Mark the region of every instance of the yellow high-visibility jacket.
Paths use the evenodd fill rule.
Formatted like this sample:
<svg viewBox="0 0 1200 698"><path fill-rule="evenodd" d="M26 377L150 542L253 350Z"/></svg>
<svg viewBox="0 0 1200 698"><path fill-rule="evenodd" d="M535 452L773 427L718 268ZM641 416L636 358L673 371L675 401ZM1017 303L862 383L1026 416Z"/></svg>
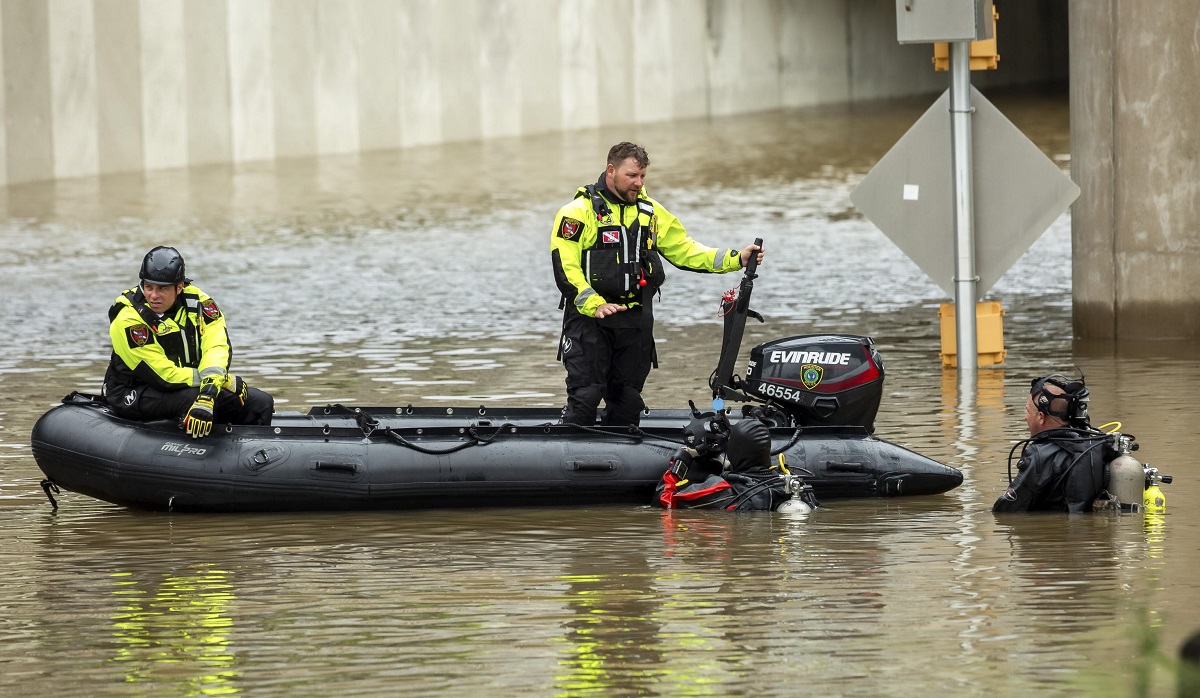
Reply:
<svg viewBox="0 0 1200 698"><path fill-rule="evenodd" d="M578 189L575 199L558 210L551 236L551 250L555 279L561 293L583 315L594 317L596 309L608 302L632 306L640 303L644 293L653 293L666 278L660 256L679 268L697 272L724 273L741 269L740 250L711 248L693 240L678 219L642 190L635 205L611 200L594 184Z"/></svg>
<svg viewBox="0 0 1200 698"><path fill-rule="evenodd" d="M180 293L177 302L162 319L147 307L140 288L130 289L118 297L109 311L110 325L109 331L113 352L105 379L105 394L118 395L144 383L164 392L199 386L202 380L211 377L222 387L227 382L231 353L224 315L213 300L199 288L189 284Z"/></svg>

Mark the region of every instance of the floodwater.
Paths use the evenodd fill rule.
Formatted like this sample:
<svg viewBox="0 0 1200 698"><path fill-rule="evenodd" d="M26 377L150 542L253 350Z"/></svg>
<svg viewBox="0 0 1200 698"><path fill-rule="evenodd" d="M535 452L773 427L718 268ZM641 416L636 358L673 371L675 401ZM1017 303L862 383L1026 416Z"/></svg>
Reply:
<svg viewBox="0 0 1200 698"><path fill-rule="evenodd" d="M0 609L0 693L339 695L1039 695L1173 695L1171 657L1199 624L1195 443L1186 420L1200 372L1191 347L1165 342L1082 343L1071 340L1070 218L1062 216L987 296L1003 303L1007 357L1002 368L980 371L974 404L958 405L955 373L939 364L938 288L850 205L847 194L931 102L932 98L562 134L234 168L218 167L0 188L0 288L7 331L0 336ZM546 254L552 215L578 185L594 180L608 145L624 138L645 142L653 159L647 188L708 244L741 246L761 236L768 251L752 304L768 321L749 326L744 349L771 338L815 331L872 335L889 368L877 434L964 470L964 485L945 496L833 502L806 517L662 511L650 506L222 516L139 513L66 492L53 513L28 446L35 418L71 390L98 391L108 355L105 312L118 292L134 284L139 258L157 243L179 246L197 283L219 301L229 317L236 370L290 411L328 404L556 405L563 402L563 373L554 360L560 314ZM1094 422L1121 421L1143 446L1138 456L1176 477L1163 516L994 516L988 508L1005 486L1008 450L1022 432L1029 377L1077 367L1088 377ZM673 272L657 306L661 368L652 374L646 400L663 408L704 400L720 337L717 300L736 278ZM1063 169L1070 168L1066 95L1052 91L988 96Z"/></svg>

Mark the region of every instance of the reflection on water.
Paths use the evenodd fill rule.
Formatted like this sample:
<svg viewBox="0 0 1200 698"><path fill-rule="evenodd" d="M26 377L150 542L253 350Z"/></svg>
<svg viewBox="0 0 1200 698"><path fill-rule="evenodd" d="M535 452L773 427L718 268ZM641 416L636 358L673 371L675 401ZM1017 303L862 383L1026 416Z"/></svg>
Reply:
<svg viewBox="0 0 1200 698"><path fill-rule="evenodd" d="M1181 416L1200 373L1190 347L1171 343L1076 343L1070 338L1070 218L1060 218L989 294L1005 306L1006 365L980 372L973 404L959 404L954 373L939 366L938 288L850 206L846 195L929 104L916 100L432 147L229 169L221 167L0 188L0 286L10 331L0 337L0 522L4 531L0 689L48 691L298 694L535 694L796 695L818 689L836 695L1126 695L1146 655L1135 631L1153 625L1167 655L1200 624L1197 594L1194 439ZM560 318L547 255L548 225L577 185L594 180L607 146L626 137L646 143L654 160L648 187L703 241L735 246L763 236L768 252L753 302L769 322L748 327L744 348L792 333L849 332L873 336L887 364L886 396L877 421L879 436L963 469L965 484L944 497L838 502L805 517L737 516L633 507L250 516L146 516L65 492L58 514L49 513L27 442L35 418L70 390L96 391L107 360L105 310L119 291L132 285L141 254L161 242L180 246L195 278L228 312L237 370L288 410L327 404L562 404L564 374L554 358ZM1023 432L1022 412L1029 376L1078 367L1086 374L1097 422L1120 419L1144 446L1138 455L1175 477L1162 517L996 517L987 510L1006 483L1006 454ZM737 279L672 272L657 307L660 369L651 375L646 401L666 408L705 398L719 342L718 299ZM1056 161L1069 166L1066 104L1060 93L988 96Z"/></svg>
<svg viewBox="0 0 1200 698"><path fill-rule="evenodd" d="M145 581L136 579L132 573L115 573L112 580L119 610L111 617L117 651L111 661L121 664L125 684L134 687L143 684L174 695L236 694L240 692L235 683L239 673L234 667L235 656L230 645L233 623L228 614L235 597L227 573L214 570L189 570L182 574L172 574L160 579Z"/></svg>

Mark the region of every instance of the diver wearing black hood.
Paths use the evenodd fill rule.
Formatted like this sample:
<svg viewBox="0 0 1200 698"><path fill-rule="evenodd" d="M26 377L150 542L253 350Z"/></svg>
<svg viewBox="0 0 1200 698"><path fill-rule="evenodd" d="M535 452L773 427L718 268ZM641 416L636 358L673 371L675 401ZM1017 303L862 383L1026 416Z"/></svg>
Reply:
<svg viewBox="0 0 1200 698"><path fill-rule="evenodd" d="M729 464L723 473L712 466L716 463L708 458L694 459L698 453L681 451L658 487L657 501L665 508L718 508L730 511L773 511L792 496L780 474L771 470L771 440L769 428L757 419L743 419L729 427L725 451ZM681 458L685 461L684 467L675 467Z"/></svg>
<svg viewBox="0 0 1200 698"><path fill-rule="evenodd" d="M771 442L769 429L760 421L753 419L746 419L731 425L727 451L729 466L723 477L731 484L734 495L730 509L740 511L773 511L791 496L778 474L771 471Z"/></svg>

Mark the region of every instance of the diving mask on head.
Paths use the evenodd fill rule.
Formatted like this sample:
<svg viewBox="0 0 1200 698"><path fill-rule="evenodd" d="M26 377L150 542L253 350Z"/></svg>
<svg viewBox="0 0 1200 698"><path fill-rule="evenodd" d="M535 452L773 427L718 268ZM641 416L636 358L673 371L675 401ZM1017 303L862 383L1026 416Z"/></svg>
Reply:
<svg viewBox="0 0 1200 698"><path fill-rule="evenodd" d="M1088 411L1089 392L1086 387L1082 376L1076 380L1060 374L1053 374L1046 376L1032 379L1030 394L1039 412L1068 422L1074 427L1086 427L1088 423ZM1061 389L1061 395L1047 390L1047 384Z"/></svg>

